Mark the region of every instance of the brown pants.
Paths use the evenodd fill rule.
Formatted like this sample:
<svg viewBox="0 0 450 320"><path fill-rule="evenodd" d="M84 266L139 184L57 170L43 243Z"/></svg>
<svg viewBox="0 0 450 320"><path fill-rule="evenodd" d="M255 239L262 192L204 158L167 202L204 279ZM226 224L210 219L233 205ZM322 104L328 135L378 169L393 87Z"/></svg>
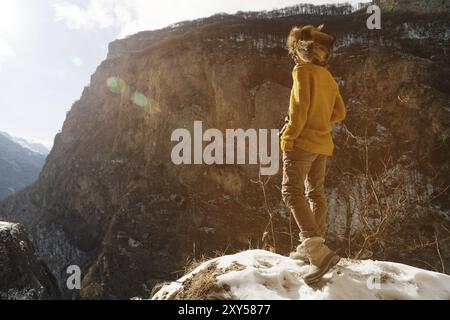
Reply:
<svg viewBox="0 0 450 320"><path fill-rule="evenodd" d="M282 192L283 202L290 208L300 230L300 238L308 238L316 236L325 237L326 232L327 204L324 186L327 156L308 152L298 148L294 148L294 151L283 152L283 171Z"/></svg>

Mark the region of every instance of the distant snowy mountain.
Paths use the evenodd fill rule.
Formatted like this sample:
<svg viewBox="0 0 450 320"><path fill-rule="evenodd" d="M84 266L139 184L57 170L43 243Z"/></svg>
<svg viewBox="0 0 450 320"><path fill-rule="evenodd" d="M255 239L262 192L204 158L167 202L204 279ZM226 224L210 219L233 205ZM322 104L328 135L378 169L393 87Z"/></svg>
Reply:
<svg viewBox="0 0 450 320"><path fill-rule="evenodd" d="M23 147L40 154L44 155L48 155L51 149L52 145L50 142L44 141L37 139L33 138L17 137L12 136L5 132L0 132L0 135L2 135L11 140L17 143Z"/></svg>
<svg viewBox="0 0 450 320"><path fill-rule="evenodd" d="M164 286L154 295L152 299L211 299L264 300L281 299L304 300L353 299L400 300L433 299L450 300L450 276L397 263L367 260L356 260L344 259L324 277L322 281L312 287L305 284L301 277L308 271L309 266L286 257L270 252L262 250L249 250L237 254L219 257L203 263L194 270L177 281Z"/></svg>
<svg viewBox="0 0 450 320"><path fill-rule="evenodd" d="M38 148L41 152L32 151L30 147L25 147L14 138L7 134L1 132L0 137L0 200L24 188L34 182L37 178L45 162L48 151L44 146L39 147L39 145L33 146L33 148Z"/></svg>

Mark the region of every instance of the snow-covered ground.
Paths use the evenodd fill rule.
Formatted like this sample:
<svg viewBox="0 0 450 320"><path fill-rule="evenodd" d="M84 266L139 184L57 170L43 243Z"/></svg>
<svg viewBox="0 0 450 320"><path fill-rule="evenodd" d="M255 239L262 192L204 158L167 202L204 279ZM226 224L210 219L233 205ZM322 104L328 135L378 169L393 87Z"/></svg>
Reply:
<svg viewBox="0 0 450 320"><path fill-rule="evenodd" d="M294 299L298 300L307 299L450 299L450 276L397 263L367 260L360 261L344 259L324 277L322 281L312 288L303 283L302 276L308 271L308 265L297 262L287 257L261 250L249 250L237 254L219 257L203 263L190 273L178 280L163 286L151 299L167 299L182 288L186 290L186 286L192 286L192 280L195 274L201 274L216 264L214 276L217 281L216 289L220 287L219 297L230 298L242 300L251 299L261 300L272 299Z"/></svg>

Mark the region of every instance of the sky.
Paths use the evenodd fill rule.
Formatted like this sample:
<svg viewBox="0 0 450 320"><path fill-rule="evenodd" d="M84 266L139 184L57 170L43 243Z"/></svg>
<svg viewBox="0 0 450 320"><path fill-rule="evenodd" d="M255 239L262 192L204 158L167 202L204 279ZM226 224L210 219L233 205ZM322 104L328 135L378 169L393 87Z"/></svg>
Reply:
<svg viewBox="0 0 450 320"><path fill-rule="evenodd" d="M304 1L297 0L127 0L0 0L0 130L15 136L34 139L48 145L52 144L54 137L61 129L67 112L75 101L79 99L84 87L89 85L89 80L98 65L106 58L108 45L112 41L140 31L159 29L176 22L204 17L221 12L234 13L240 10L246 11L269 10L297 4ZM305 1L315 4L344 2L331 0ZM353 3L367 1L347 1Z"/></svg>

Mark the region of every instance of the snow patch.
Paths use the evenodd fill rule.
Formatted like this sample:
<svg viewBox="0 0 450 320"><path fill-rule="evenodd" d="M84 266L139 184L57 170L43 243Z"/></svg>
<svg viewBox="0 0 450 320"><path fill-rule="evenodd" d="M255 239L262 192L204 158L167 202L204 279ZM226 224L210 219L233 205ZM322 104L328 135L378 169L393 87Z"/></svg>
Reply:
<svg viewBox="0 0 450 320"><path fill-rule="evenodd" d="M16 230L17 228L17 224L13 223L0 221L0 231L9 231Z"/></svg>
<svg viewBox="0 0 450 320"><path fill-rule="evenodd" d="M165 299L184 286L185 281L191 278L196 274L206 268L212 263L216 263L218 268L224 270L223 274L216 277L218 285L228 289L227 295L242 300L253 299L257 300L280 299L306 300L311 299L329 300L334 299L400 299L404 300L415 299L450 299L450 276L397 263L367 260L358 260L342 259L338 265L325 275L322 281L316 287L308 287L301 278L308 270L309 266L277 254L262 250L250 250L231 255L223 256L203 263L190 273L176 281L164 286L154 295L151 299ZM236 263L243 266L240 268L232 268Z"/></svg>
<svg viewBox="0 0 450 320"><path fill-rule="evenodd" d="M450 39L450 30L448 30L447 26L439 24L434 23L430 23L423 25L413 23L405 22L398 27L399 31L403 33L402 37L413 40L430 39L440 40L444 41Z"/></svg>
<svg viewBox="0 0 450 320"><path fill-rule="evenodd" d="M334 47L334 51L338 51L343 48L347 48L353 45L367 43L368 41L367 37L362 35L356 34L345 34L340 37L339 36L335 42Z"/></svg>
<svg viewBox="0 0 450 320"><path fill-rule="evenodd" d="M141 247L142 245L143 244L139 241L132 238L129 238L128 241L128 245L133 248Z"/></svg>

